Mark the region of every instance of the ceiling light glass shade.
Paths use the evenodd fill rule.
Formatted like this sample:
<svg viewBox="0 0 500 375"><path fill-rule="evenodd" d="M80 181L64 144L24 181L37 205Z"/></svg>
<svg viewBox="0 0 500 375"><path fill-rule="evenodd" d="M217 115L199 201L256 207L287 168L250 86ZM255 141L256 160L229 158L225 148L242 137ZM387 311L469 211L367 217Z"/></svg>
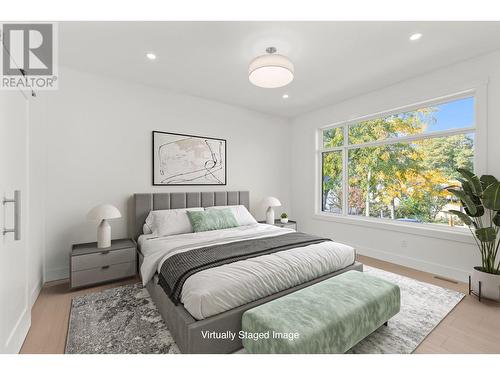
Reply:
<svg viewBox="0 0 500 375"><path fill-rule="evenodd" d="M285 86L293 80L294 76L294 67L291 61L285 56L277 54L267 54L256 58L249 64L249 79L251 83L259 87L266 88L276 88Z"/></svg>

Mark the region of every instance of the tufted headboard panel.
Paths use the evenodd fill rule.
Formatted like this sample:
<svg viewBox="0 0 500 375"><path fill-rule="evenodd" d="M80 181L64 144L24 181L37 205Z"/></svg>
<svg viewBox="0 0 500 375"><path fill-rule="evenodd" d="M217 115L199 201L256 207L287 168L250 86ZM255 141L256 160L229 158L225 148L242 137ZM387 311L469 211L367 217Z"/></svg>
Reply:
<svg viewBox="0 0 500 375"><path fill-rule="evenodd" d="M133 199L133 209L132 222L133 238L136 239L143 233L143 225L147 216L151 210L176 209L180 208L203 207L231 205L243 205L249 210L249 191L220 191L216 192L186 192L164 193L135 193Z"/></svg>

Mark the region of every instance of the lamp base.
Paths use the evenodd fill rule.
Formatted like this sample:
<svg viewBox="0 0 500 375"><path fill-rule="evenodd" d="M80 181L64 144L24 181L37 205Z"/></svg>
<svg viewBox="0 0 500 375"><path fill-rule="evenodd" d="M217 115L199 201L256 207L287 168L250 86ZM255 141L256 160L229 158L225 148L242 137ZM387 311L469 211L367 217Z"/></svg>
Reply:
<svg viewBox="0 0 500 375"><path fill-rule="evenodd" d="M111 246L111 228L107 220L103 219L98 227L97 234L97 247L100 248L106 248Z"/></svg>
<svg viewBox="0 0 500 375"><path fill-rule="evenodd" d="M275 223L275 218L274 211L273 207L268 207L267 211L266 212L266 223L272 225L276 224Z"/></svg>

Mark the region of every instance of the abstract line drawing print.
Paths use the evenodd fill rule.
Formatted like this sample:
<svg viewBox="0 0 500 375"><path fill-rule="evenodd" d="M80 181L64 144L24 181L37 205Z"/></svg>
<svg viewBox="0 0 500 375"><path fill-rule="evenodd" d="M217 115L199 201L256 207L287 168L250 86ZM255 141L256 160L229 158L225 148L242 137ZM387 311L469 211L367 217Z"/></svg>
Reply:
<svg viewBox="0 0 500 375"><path fill-rule="evenodd" d="M154 184L159 185L226 185L226 141L221 139L216 139L177 134L154 132L153 134L154 156Z"/></svg>

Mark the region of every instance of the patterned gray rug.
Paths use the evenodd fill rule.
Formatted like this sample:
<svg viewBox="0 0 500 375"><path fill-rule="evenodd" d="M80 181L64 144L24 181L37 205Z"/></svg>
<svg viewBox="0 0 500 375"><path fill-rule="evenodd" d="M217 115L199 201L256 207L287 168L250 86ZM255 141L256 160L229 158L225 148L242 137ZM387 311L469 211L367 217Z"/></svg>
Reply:
<svg viewBox="0 0 500 375"><path fill-rule="evenodd" d="M65 353L93 353L97 354L112 353L130 354L135 353L180 353L169 331L146 290L138 283L73 298ZM377 269L365 266L365 271L372 275L399 284L401 291L401 312L389 321L389 327L383 326L352 348L348 353L378 353L407 354L412 353L423 340L462 299L464 294Z"/></svg>

